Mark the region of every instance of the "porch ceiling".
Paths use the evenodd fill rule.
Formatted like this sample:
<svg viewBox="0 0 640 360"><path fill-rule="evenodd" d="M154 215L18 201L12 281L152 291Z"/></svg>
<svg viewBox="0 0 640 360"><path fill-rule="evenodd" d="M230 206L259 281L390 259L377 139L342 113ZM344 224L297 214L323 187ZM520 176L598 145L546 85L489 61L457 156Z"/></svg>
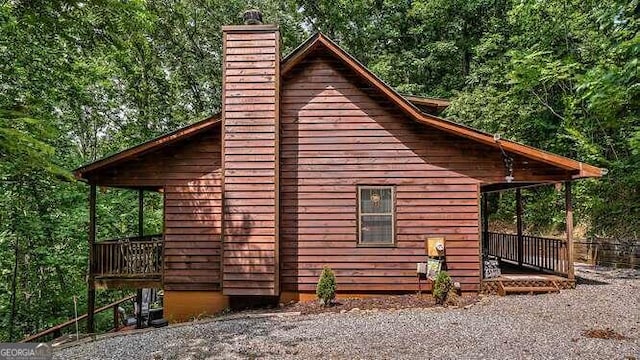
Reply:
<svg viewBox="0 0 640 360"><path fill-rule="evenodd" d="M495 183L491 184L481 185L481 193L486 193L499 192L511 189L522 188L528 188L541 186L553 184L560 182L558 181L550 181L546 182L518 182L506 183L508 182L500 183Z"/></svg>

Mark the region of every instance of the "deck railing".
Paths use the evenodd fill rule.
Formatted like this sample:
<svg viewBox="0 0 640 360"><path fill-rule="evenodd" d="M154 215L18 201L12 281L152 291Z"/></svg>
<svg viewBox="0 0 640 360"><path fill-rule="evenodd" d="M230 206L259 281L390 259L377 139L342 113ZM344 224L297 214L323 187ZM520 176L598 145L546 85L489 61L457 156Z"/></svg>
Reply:
<svg viewBox="0 0 640 360"><path fill-rule="evenodd" d="M567 248L565 240L526 235L522 235L522 241L519 241L519 235L488 232L487 235L486 249L489 255L505 260L511 261L521 265L525 265L560 274L568 274Z"/></svg>
<svg viewBox="0 0 640 360"><path fill-rule="evenodd" d="M94 265L93 274L97 277L114 277L147 278L160 277L162 270L162 250L163 244L162 235L150 235L141 237L134 237L98 242L94 244Z"/></svg>

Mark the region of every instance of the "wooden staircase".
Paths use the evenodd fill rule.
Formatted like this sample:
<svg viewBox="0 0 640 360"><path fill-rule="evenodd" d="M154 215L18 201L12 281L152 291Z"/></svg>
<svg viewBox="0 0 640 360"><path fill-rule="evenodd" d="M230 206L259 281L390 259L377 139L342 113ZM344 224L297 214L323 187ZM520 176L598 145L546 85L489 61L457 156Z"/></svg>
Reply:
<svg viewBox="0 0 640 360"><path fill-rule="evenodd" d="M497 282L498 290L497 288L498 295L503 296L511 294L533 294L556 293L560 293L560 288L556 281L550 280L543 283L534 283L523 286L520 284L510 284L511 281L507 280L498 280Z"/></svg>
<svg viewBox="0 0 640 360"><path fill-rule="evenodd" d="M497 277L482 280L481 287L481 293L487 295L527 294L557 293L560 290L575 288L575 280L551 274L533 273L526 274L504 273Z"/></svg>

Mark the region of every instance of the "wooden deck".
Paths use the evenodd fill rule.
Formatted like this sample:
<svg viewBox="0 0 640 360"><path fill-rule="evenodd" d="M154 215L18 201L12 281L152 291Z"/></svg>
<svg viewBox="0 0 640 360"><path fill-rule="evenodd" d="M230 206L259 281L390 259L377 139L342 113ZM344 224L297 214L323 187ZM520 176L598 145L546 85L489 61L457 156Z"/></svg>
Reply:
<svg viewBox="0 0 640 360"><path fill-rule="evenodd" d="M480 292L484 294L532 293L556 292L562 289L575 288L575 281L572 276L573 268L568 260L569 256L565 240L548 238L518 234L506 234L486 232L483 235L483 247L485 254L496 258L499 262L502 275L498 277L482 280Z"/></svg>
<svg viewBox="0 0 640 360"><path fill-rule="evenodd" d="M95 243L93 253L94 258L93 265L93 273L96 288L129 288L162 287L162 264L163 238L162 234L139 237L123 238Z"/></svg>
<svg viewBox="0 0 640 360"><path fill-rule="evenodd" d="M488 232L485 235L485 246L487 254L498 258L503 261L510 261L514 263L539 269L541 271L551 272L560 275L567 275L570 271L566 242L565 240L535 236Z"/></svg>

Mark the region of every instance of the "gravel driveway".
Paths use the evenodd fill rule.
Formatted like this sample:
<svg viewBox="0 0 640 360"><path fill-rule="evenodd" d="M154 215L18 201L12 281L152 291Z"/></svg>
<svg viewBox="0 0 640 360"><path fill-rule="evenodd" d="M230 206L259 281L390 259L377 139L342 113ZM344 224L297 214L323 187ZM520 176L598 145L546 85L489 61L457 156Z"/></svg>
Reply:
<svg viewBox="0 0 640 360"><path fill-rule="evenodd" d="M636 273L633 279L608 279L606 273L585 273L582 269L582 274L595 279L606 280L608 284L578 285L576 290L563 291L559 294L528 296L489 297L468 309L447 309L439 308L365 312L361 311L303 316L285 316L199 322L186 326L178 326L122 336L115 336L58 351L54 357L60 359L162 359L272 358L395 359L434 359L640 359L640 280ZM582 333L587 330L609 328L629 339L623 340L586 338Z"/></svg>

